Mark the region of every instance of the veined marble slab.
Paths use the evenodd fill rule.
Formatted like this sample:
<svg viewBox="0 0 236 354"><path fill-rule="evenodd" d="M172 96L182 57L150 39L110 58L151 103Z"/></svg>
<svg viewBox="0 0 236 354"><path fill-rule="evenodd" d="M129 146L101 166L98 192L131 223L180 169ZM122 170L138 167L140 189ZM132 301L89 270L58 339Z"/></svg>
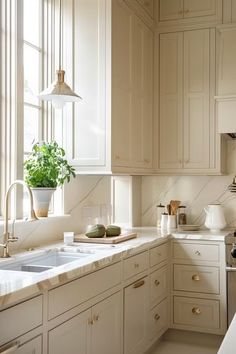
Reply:
<svg viewBox="0 0 236 354"><path fill-rule="evenodd" d="M137 232L139 237L120 244L114 245L102 245L97 245L97 251L94 245L77 243L74 247L78 247L82 249L86 248L91 251L88 256L52 269L39 273L20 272L18 271L0 270L0 309L22 300L28 297L33 296L45 290L95 271L103 267L116 262L133 255L156 246L171 238L191 240L212 241L224 241L224 237L230 232L228 231L221 232L218 234L212 234L206 231L191 232L174 232L171 234L167 232L162 232L151 226L150 228L133 228L132 231ZM58 249L66 245L61 244L54 244L26 253L34 255L45 250L48 252ZM14 254L13 259L20 261L25 253ZM1 265L9 263L9 260L2 259L0 262Z"/></svg>

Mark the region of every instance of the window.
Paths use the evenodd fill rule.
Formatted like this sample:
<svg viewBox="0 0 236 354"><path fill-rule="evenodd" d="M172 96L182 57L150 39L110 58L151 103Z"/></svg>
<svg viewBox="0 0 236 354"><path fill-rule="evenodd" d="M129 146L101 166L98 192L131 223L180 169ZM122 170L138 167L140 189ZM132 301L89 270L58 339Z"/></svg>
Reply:
<svg viewBox="0 0 236 354"><path fill-rule="evenodd" d="M41 140L51 140L54 134L53 121L53 112L50 104L41 103L36 95L53 80L55 68L54 57L56 43L54 39L55 33L55 10L57 6L57 0L0 0L0 24L1 28L0 41L0 153L0 215L2 215L5 193L8 186L16 179L23 179L23 162L31 150L34 142ZM16 217L22 217L25 208L20 201L23 198L17 198L17 206L13 195L12 198L12 212L17 210ZM23 192L19 189L18 194Z"/></svg>

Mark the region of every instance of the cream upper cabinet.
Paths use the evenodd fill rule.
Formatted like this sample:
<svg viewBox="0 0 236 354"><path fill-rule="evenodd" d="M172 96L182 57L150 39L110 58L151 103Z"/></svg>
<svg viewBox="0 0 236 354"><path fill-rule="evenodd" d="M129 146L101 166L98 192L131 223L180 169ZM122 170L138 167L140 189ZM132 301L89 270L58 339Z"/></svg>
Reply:
<svg viewBox="0 0 236 354"><path fill-rule="evenodd" d="M183 96L183 88L182 84L183 80L183 33L179 32L180 33L161 34L160 37L160 137L160 156L159 158L160 168L181 168L182 164L183 146L182 147L183 135L182 129L183 125L183 108L182 104Z"/></svg>
<svg viewBox="0 0 236 354"><path fill-rule="evenodd" d="M214 112L214 87L215 79L214 74L215 61L214 57L215 49L214 45L215 41L215 34L214 30L204 29L173 33L160 34L160 145L159 165L160 171L187 173L220 173L219 162L216 157L219 141L216 136L216 132Z"/></svg>
<svg viewBox="0 0 236 354"><path fill-rule="evenodd" d="M217 96L232 96L236 95L236 69L235 65L236 55L236 40L235 42L236 34L236 25L228 27L225 27L217 29L217 37L218 59L218 69L217 92Z"/></svg>
<svg viewBox="0 0 236 354"><path fill-rule="evenodd" d="M144 22L140 19L120 0L112 1L112 111L111 117L112 127L111 137L112 153L112 163L113 169L118 171L124 167L139 170L152 168L152 158L153 104L153 46L154 44L153 33Z"/></svg>
<svg viewBox="0 0 236 354"><path fill-rule="evenodd" d="M66 38L70 38L65 45L65 70L70 73L76 91L82 96L83 100L73 106L67 105L64 111L64 132L63 139L69 161L75 166L77 171L82 173L143 172L152 169L153 82L153 50L154 42L152 30L139 18L135 11L122 0L103 0L87 1L79 0L74 2L71 0L65 3L64 20ZM71 25L72 12L75 19Z"/></svg>
<svg viewBox="0 0 236 354"><path fill-rule="evenodd" d="M223 23L235 23L236 21L236 0L223 0Z"/></svg>
<svg viewBox="0 0 236 354"><path fill-rule="evenodd" d="M160 23L165 22L183 23L191 21L191 22L208 21L216 21L220 22L222 17L222 0L173 0L159 0L159 9L157 6L158 18Z"/></svg>

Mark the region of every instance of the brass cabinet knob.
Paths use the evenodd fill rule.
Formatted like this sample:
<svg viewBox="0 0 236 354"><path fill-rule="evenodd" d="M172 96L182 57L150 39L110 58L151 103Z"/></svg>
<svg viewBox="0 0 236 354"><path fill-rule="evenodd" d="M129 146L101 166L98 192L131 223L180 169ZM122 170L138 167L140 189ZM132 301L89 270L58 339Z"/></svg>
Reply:
<svg viewBox="0 0 236 354"><path fill-rule="evenodd" d="M184 12L186 13L184 14L187 14L191 11L188 9L187 8Z"/></svg>
<svg viewBox="0 0 236 354"><path fill-rule="evenodd" d="M94 317L94 321L98 321L99 319L99 315L95 315Z"/></svg>
<svg viewBox="0 0 236 354"><path fill-rule="evenodd" d="M155 280L154 283L157 287L160 283L158 280Z"/></svg>
<svg viewBox="0 0 236 354"><path fill-rule="evenodd" d="M192 276L192 280L195 281L200 281L200 276L198 274L195 274Z"/></svg>
<svg viewBox="0 0 236 354"><path fill-rule="evenodd" d="M196 252L195 250L195 255L201 256L199 255L201 255L201 252L197 250Z"/></svg>
<svg viewBox="0 0 236 354"><path fill-rule="evenodd" d="M195 315L200 315L201 313L201 311L199 307L193 307L192 309L192 313Z"/></svg>
<svg viewBox="0 0 236 354"><path fill-rule="evenodd" d="M156 321L160 319L160 315L159 314L155 314L154 318Z"/></svg>
<svg viewBox="0 0 236 354"><path fill-rule="evenodd" d="M89 325L93 325L95 321L93 320L95 319L88 319L88 323Z"/></svg>
<svg viewBox="0 0 236 354"><path fill-rule="evenodd" d="M135 268L139 268L139 264L137 263L135 263L134 266Z"/></svg>

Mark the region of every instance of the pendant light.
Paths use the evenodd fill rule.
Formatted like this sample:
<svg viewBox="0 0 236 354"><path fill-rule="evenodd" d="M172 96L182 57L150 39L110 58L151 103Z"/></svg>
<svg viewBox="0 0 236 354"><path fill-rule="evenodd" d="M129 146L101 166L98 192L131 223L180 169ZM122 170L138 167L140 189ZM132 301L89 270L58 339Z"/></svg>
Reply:
<svg viewBox="0 0 236 354"><path fill-rule="evenodd" d="M56 72L56 80L48 88L44 90L39 94L39 99L47 101L52 101L53 108L62 109L66 102L77 102L83 99L72 90L64 81L65 72L62 68L61 61L62 63L62 13L61 0L59 0L59 68Z"/></svg>

